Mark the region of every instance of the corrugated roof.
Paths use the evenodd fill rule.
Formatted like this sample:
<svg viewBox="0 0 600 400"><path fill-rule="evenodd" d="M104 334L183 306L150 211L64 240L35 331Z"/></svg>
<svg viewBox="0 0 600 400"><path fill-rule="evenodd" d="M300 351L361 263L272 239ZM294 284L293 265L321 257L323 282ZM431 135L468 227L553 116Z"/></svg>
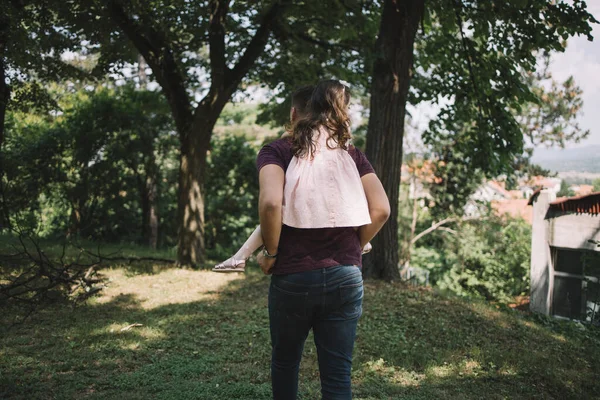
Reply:
<svg viewBox="0 0 600 400"><path fill-rule="evenodd" d="M597 192L582 196L560 199L550 203L550 209L555 211L570 212L594 214L600 214L600 192Z"/></svg>

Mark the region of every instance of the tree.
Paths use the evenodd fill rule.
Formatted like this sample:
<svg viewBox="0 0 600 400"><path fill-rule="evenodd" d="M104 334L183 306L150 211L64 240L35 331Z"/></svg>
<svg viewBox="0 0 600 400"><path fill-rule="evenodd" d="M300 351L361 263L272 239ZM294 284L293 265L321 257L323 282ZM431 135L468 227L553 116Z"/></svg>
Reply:
<svg viewBox="0 0 600 400"><path fill-rule="evenodd" d="M12 189L7 188L4 175L6 171L2 154L2 147L5 137L7 110L31 107L47 110L54 105L43 86L38 83L42 81L54 81L66 76L84 76L82 71L64 62L60 57L65 50L79 48L79 41L66 33L68 25L57 17L44 1L32 3L16 0L0 2L0 214L0 226L5 227L10 226L10 217L8 213L10 206L7 202L7 195Z"/></svg>
<svg viewBox="0 0 600 400"><path fill-rule="evenodd" d="M33 220L31 225L45 235L69 233L95 239L119 240L143 237L144 243L154 247L158 240L159 197L175 182L168 175L176 158L172 154L177 147L177 140L173 134L173 124L164 97L156 92L136 90L130 85L111 89L101 86L60 95L61 116L47 121L36 113L10 112L3 159L7 168L5 178L11 189L11 196L7 200L12 220L21 215L19 226L24 226L23 221Z"/></svg>
<svg viewBox="0 0 600 400"><path fill-rule="evenodd" d="M317 73L326 75L332 71L355 69L361 54L345 43L357 36L349 33L347 41L338 31L353 32L348 26L329 21L329 17L343 20L354 12L340 2L300 4L287 0L247 2L231 2L227 0L211 0L207 2L182 2L171 0L157 0L145 2L127 2L119 0L104 1L88 0L83 8L79 2L68 1L69 7L56 7L84 30L90 41L100 44L100 56L97 69L120 65L125 61L134 62L123 43L123 38L144 58L167 100L179 135L181 152L178 192L179 223L178 260L184 265L201 263L204 255L204 223L206 160L213 128L225 105L243 84L262 79L278 91L282 65L291 68L310 56L296 53L312 46L322 49L313 69ZM328 14L327 24L317 15ZM330 58L321 62L323 54L329 54ZM311 82L320 76L310 75ZM315 37L315 31L323 35ZM335 59L344 61L338 64Z"/></svg>
<svg viewBox="0 0 600 400"><path fill-rule="evenodd" d="M551 146L556 145L562 148L568 143L576 143L589 136L589 130L582 130L576 120L583 104L581 88L575 84L574 78L571 76L562 83L555 81L549 71L550 57L547 53L540 61L541 67L539 71L527 71L524 78L535 97L536 101L524 104L520 110L515 110L515 116L520 125L530 147L536 147L542 145Z"/></svg>
<svg viewBox="0 0 600 400"><path fill-rule="evenodd" d="M592 183L593 187L593 191L596 192L600 192L600 177L599 179L595 179Z"/></svg>
<svg viewBox="0 0 600 400"><path fill-rule="evenodd" d="M80 41L69 33L75 31L66 21L61 19L53 12L45 1L33 2L26 2L18 0L11 0L0 3L0 146L4 137L4 124L6 112L10 107L21 107L21 102L10 101L13 95L20 90L19 99L36 106L45 106L49 99L42 85L30 83L37 83L41 81L50 82L69 76L85 76L83 71L63 61L60 56L67 50L77 50L81 47Z"/></svg>
<svg viewBox="0 0 600 400"><path fill-rule="evenodd" d="M475 297L507 303L513 300L515 296L528 294L531 245L531 226L521 218L501 217L491 215L484 220L474 220L459 222L453 227L454 234L432 234L422 238L428 245L415 247L411 265L430 271L430 282L440 289L450 291L460 296Z"/></svg>
<svg viewBox="0 0 600 400"><path fill-rule="evenodd" d="M209 19L202 18L201 27L205 27L207 31L198 33L205 37L209 52L210 84L208 92L200 102L194 107L186 87L186 73L182 69L181 61L184 57L180 42L188 32L179 31L180 37L174 38L157 17L152 16L163 6L170 6L159 2L152 2L146 6L129 4L116 0L110 0L105 7L110 18L125 34L150 66L169 103L181 141L181 154L178 196L179 221L178 260L183 265L202 263L204 252L204 199L203 188L207 153L213 128L222 110L263 51L271 32L273 23L284 11L289 2L275 1L268 6L255 9L257 16L251 19L255 34L248 40L237 31L238 40L245 42L246 48L228 49L226 43L226 23L229 11L229 1L210 1L208 5ZM228 51L241 50L242 55L228 59ZM174 13L159 11L167 17L178 17ZM186 18L185 23L198 24ZM193 11L196 16L200 10L196 7Z"/></svg>
<svg viewBox="0 0 600 400"><path fill-rule="evenodd" d="M524 78L524 72L535 71L537 54L564 50L564 40L573 35L586 34L591 41L591 23L597 22L581 0L572 4L548 2L544 0L506 2L436 1L428 2L423 12L423 2L409 1L400 3L390 0L385 2L377 44L389 43L388 54L402 54L408 62L416 47L415 64L390 57L381 49L374 67L370 121L367 139L367 154L381 177L393 207L390 220L374 243L373 255L365 263L365 273L369 276L393 279L397 276L398 244L396 203L402 156L402 135L406 101L417 103L421 101L443 102L438 117L432 120L424 138L426 143L452 149L452 155L469 170L493 177L506 171L514 157L522 153L524 135L513 113L524 105L538 100ZM386 97L395 106L388 108L376 98L386 98L385 93L397 93L395 97ZM414 35L422 19L423 31L420 36ZM379 60L387 60L389 67L382 69ZM392 120L397 122L393 125L383 123Z"/></svg>
<svg viewBox="0 0 600 400"><path fill-rule="evenodd" d="M392 0L386 0L383 7L379 34L375 45L376 51L371 88L371 99L366 154L380 177L391 205L391 217L381 231L373 240L372 255L364 260L364 276L373 278L390 280L399 279L399 271L397 267L399 261L398 246L398 212L400 181L400 169L402 161L402 148L405 111L409 88L413 57L413 45L418 27L424 11L424 0L411 0L400 3Z"/></svg>
<svg viewBox="0 0 600 400"><path fill-rule="evenodd" d="M561 182L559 191L557 192L557 196L560 197L570 197L574 196L574 192L570 189L569 185L564 178Z"/></svg>

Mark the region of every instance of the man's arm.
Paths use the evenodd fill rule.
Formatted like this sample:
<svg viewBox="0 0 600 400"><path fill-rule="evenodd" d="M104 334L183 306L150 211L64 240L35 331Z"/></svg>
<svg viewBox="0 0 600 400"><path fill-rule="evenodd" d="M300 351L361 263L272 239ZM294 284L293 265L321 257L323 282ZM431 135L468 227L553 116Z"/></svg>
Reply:
<svg viewBox="0 0 600 400"><path fill-rule="evenodd" d="M279 165L269 164L260 169L259 176L259 218L264 244L267 250L271 254L277 254L279 242L282 226L282 212L283 194L285 175L283 170Z"/></svg>
<svg viewBox="0 0 600 400"><path fill-rule="evenodd" d="M361 179L367 200L368 204L370 217L372 222L367 225L361 226L358 231L358 232L362 249L379 231L388 219L390 215L390 204L384 189L379 179L374 173L368 173L370 174L363 175Z"/></svg>

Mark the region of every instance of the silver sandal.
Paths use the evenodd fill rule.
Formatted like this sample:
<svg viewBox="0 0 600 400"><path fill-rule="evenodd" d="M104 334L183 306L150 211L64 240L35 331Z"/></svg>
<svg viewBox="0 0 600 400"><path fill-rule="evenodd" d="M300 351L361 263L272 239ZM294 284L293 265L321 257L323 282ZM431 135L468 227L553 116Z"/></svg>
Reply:
<svg viewBox="0 0 600 400"><path fill-rule="evenodd" d="M221 263L216 265L212 270L214 272L244 272L245 268L246 260L238 260L232 257L232 258L228 259Z"/></svg>

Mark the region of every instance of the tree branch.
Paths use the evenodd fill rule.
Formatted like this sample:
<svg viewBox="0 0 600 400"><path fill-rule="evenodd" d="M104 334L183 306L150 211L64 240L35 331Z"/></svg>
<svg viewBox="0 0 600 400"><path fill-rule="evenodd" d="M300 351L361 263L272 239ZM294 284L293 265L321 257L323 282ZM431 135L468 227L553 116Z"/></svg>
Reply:
<svg viewBox="0 0 600 400"><path fill-rule="evenodd" d="M434 231L443 225L450 222L453 222L457 219L453 217L450 217L433 224L432 225L432 226L415 236L411 241L411 245L415 243L422 237Z"/></svg>
<svg viewBox="0 0 600 400"><path fill-rule="evenodd" d="M107 6L109 15L131 41L136 48L142 55L152 70L167 97L178 130L181 135L186 133L192 121L192 113L190 100L185 87L184 78L179 69L171 48L162 34L148 24L139 24L130 17L119 0L109 0Z"/></svg>
<svg viewBox="0 0 600 400"><path fill-rule="evenodd" d="M200 103L194 113L194 124L200 124L213 123L218 115L210 110L220 110L226 103L237 88L244 77L262 53L266 45L267 41L277 19L289 4L292 0L274 0L263 16L261 24L256 31L242 55L233 69L226 68L223 70L225 75L221 86L218 75L216 80L211 81L211 86L209 92ZM220 43L217 43L217 36L209 38L214 41L215 48L211 50L211 74L219 73L212 62L221 63L219 51ZM210 135L201 139L206 147L210 139ZM207 115L213 115L214 121L206 121Z"/></svg>
<svg viewBox="0 0 600 400"><path fill-rule="evenodd" d="M452 234L456 234L457 232L451 229L447 228L440 228L444 225L448 223L460 221L482 220L486 218L472 217L464 217L462 218L450 217L433 224L432 226L423 231L416 236L411 240L411 245L414 245L419 239L428 234L438 229L442 229Z"/></svg>
<svg viewBox="0 0 600 400"><path fill-rule="evenodd" d="M229 8L229 0L211 0L209 5L210 9L209 36L209 45L211 72L211 86L221 87L225 80L225 76L229 70L226 65L225 32L224 24Z"/></svg>
<svg viewBox="0 0 600 400"><path fill-rule="evenodd" d="M230 73L228 77L227 85L236 87L263 51L265 47L270 34L278 18L290 4L292 0L274 0L270 7L266 12L259 27L247 47L244 53Z"/></svg>
<svg viewBox="0 0 600 400"><path fill-rule="evenodd" d="M463 23L461 15L461 5L458 0L454 0L456 18L462 41L462 44L465 51L465 54L470 77L474 92L473 94L476 99L479 111L480 117L484 119L483 109L480 97L480 93L477 86L474 72L472 64L471 55L466 38L463 31Z"/></svg>

